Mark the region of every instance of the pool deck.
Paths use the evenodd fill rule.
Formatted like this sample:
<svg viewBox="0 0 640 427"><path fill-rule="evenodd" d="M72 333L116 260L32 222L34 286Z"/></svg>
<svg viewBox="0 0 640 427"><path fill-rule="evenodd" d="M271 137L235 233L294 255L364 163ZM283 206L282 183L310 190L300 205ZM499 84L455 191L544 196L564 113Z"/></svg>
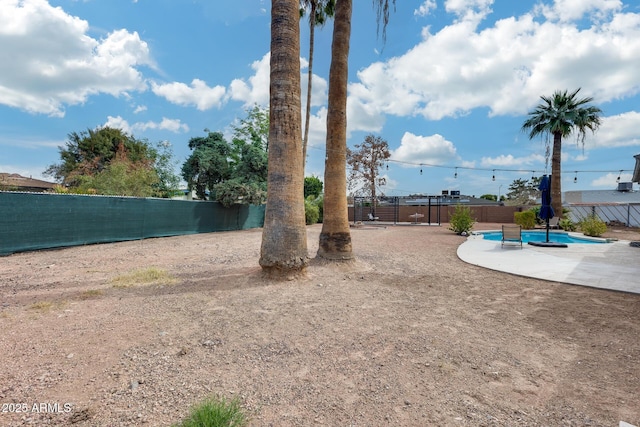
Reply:
<svg viewBox="0 0 640 427"><path fill-rule="evenodd" d="M571 284L640 294L640 248L629 246L630 241L623 240L600 244L569 244L567 248L540 247L524 244L521 249L519 244L508 243L501 247L501 241L484 240L481 236L471 235L457 250L458 257L465 262L490 269L528 277Z"/></svg>

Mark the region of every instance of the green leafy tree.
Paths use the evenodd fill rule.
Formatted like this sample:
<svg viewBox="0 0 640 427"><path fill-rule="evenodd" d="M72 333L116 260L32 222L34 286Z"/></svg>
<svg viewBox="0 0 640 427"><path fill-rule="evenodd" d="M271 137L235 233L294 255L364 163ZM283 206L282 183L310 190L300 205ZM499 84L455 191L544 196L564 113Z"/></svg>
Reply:
<svg viewBox="0 0 640 427"><path fill-rule="evenodd" d="M532 205L536 204L540 194L539 187L540 177L532 177L532 180L524 179L517 179L512 182L508 189L506 197L506 204L511 206Z"/></svg>
<svg viewBox="0 0 640 427"><path fill-rule="evenodd" d="M229 179L214 186L215 199L227 207L233 204L251 204L256 205L263 204L266 200L268 165L268 156L267 152L269 116L268 110L255 106L247 111L247 117L241 121L234 129L230 157L231 170Z"/></svg>
<svg viewBox="0 0 640 427"><path fill-rule="evenodd" d="M158 177L158 181L155 185L154 195L158 197L169 198L179 193L180 177L174 172L178 162L175 160L170 141L164 141L156 144L156 149L155 170Z"/></svg>
<svg viewBox="0 0 640 427"><path fill-rule="evenodd" d="M497 201L497 195L489 194L484 194L479 197L482 199L483 199L491 201Z"/></svg>
<svg viewBox="0 0 640 427"><path fill-rule="evenodd" d="M119 154L131 162L151 168L155 159L156 153L147 141L139 140L119 129L106 127L93 130L88 129L79 133L75 132L68 134L68 140L65 146L59 148L61 162L48 167L44 173L52 177L63 185L73 187L82 176L93 176L101 171Z"/></svg>
<svg viewBox="0 0 640 427"><path fill-rule="evenodd" d="M229 179L231 174L231 167L229 163L229 159L231 151L230 147L220 132L209 132L207 136L191 138L188 145L192 152L185 162L182 167L182 177L187 182L189 190L195 190L198 198L203 200L207 199L207 193L213 193L215 185ZM215 200L215 196L210 198Z"/></svg>
<svg viewBox="0 0 640 427"><path fill-rule="evenodd" d="M262 204L266 200L267 162L267 148L269 115L268 110L256 106L246 111L247 116L233 127L234 131L231 145L226 141L220 132L208 132L206 137L190 139L189 147L194 151L182 166L183 177L201 200L206 198L209 191L209 199L218 201L227 207L234 204Z"/></svg>
<svg viewBox="0 0 640 427"><path fill-rule="evenodd" d="M323 188L323 184L319 177L315 176L311 176L309 177L305 177L304 184L304 196L306 200L310 196L317 198L322 192Z"/></svg>
<svg viewBox="0 0 640 427"><path fill-rule="evenodd" d="M159 179L155 170L138 165L125 158L117 158L109 162L103 170L92 176L87 175L79 178L79 185L75 188L76 192L86 194L95 194L120 196L148 197L155 196L157 187L159 183Z"/></svg>
<svg viewBox="0 0 640 427"><path fill-rule="evenodd" d="M576 97L581 88L570 93L566 91L556 91L551 97L541 96L542 102L532 111L528 113L529 117L522 126L522 131L528 132L530 140L538 136L546 137L547 148L550 143L550 137L553 136L553 141L551 161L552 165L551 186L552 205L554 212L560 214L562 210L561 161L562 139L576 132L578 141L583 145L587 131L595 132L601 124L600 115L602 111L594 106L586 106L593 100L592 96L580 99Z"/></svg>
<svg viewBox="0 0 640 427"><path fill-rule="evenodd" d="M140 140L117 128L103 127L78 133L74 132L70 133L65 146L59 149L61 162L48 167L44 174L51 176L70 192L116 195L169 197L177 188L179 180L174 171L173 154L168 143L161 143L154 147L147 140Z"/></svg>

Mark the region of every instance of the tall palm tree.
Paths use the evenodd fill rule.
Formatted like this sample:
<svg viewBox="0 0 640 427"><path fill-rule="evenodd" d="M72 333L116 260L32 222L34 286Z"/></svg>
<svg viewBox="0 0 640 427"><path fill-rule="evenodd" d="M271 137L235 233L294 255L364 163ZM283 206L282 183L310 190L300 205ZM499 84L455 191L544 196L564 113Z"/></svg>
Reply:
<svg viewBox="0 0 640 427"><path fill-rule="evenodd" d="M300 13L301 17L305 15L307 9L309 9L309 27L310 32L309 47L309 56L308 75L305 120L303 143L303 169L306 164L306 157L308 142L312 89L313 64L314 54L315 26L324 26L328 18L333 17L335 12L335 0L300 0Z"/></svg>
<svg viewBox="0 0 640 427"><path fill-rule="evenodd" d="M351 27L352 0L337 0L332 42L327 115L326 156L324 178L324 197L323 224L319 240L318 257L335 260L348 260L353 258L352 245L348 219L348 210L346 194L346 163L347 99L348 61Z"/></svg>
<svg viewBox="0 0 640 427"><path fill-rule="evenodd" d="M319 240L319 247L317 255L322 258L334 260L348 260L353 259L352 245L348 219L348 209L346 195L346 158L347 146L346 142L347 114L346 108L347 100L348 68L348 59L350 43L352 7L352 0L337 0L336 4L330 65L327 119L326 154L324 184L325 191L324 198L323 224ZM389 1L395 4L395 0L372 0L378 8L378 24L382 19L383 29L383 39L386 35L386 27L389 16Z"/></svg>
<svg viewBox="0 0 640 427"><path fill-rule="evenodd" d="M562 139L568 137L573 133L577 133L578 141L583 144L588 129L594 134L601 124L600 115L602 111L594 106L586 106L594 99L590 97L579 99L575 98L581 89L581 87L570 93L566 91L556 91L551 97L541 96L543 103L539 104L534 110L528 113L529 119L525 121L522 127L522 131L529 132L529 138L532 139L537 136L545 136L548 144L550 135L553 135L551 190L553 209L557 216L562 216L561 164Z"/></svg>
<svg viewBox="0 0 640 427"><path fill-rule="evenodd" d="M271 15L270 103L269 140L268 159L267 200L259 264L265 273L272 277L288 276L303 273L308 263L307 241L304 206L304 185L301 138L300 51L299 0L272 0Z"/></svg>

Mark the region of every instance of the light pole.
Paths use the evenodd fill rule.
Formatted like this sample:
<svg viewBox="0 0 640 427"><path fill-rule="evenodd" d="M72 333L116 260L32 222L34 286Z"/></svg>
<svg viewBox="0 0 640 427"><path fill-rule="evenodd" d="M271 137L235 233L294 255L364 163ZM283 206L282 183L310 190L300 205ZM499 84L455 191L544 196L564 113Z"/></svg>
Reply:
<svg viewBox="0 0 640 427"><path fill-rule="evenodd" d="M501 197L499 196L501 196L500 192L501 194L501 187L504 185L500 184L499 186L498 197L497 201L499 202L501 201Z"/></svg>

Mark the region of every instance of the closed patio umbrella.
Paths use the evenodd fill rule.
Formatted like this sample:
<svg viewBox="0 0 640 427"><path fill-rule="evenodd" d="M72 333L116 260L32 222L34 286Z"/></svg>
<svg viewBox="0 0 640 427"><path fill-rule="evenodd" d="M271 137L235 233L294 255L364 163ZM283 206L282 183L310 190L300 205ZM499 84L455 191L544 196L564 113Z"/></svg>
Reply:
<svg viewBox="0 0 640 427"><path fill-rule="evenodd" d="M541 192L541 201L542 205L539 213L539 217L546 222L546 242L549 242L549 221L555 214L553 209L551 205L551 186L550 177L544 174L540 181L539 188Z"/></svg>

